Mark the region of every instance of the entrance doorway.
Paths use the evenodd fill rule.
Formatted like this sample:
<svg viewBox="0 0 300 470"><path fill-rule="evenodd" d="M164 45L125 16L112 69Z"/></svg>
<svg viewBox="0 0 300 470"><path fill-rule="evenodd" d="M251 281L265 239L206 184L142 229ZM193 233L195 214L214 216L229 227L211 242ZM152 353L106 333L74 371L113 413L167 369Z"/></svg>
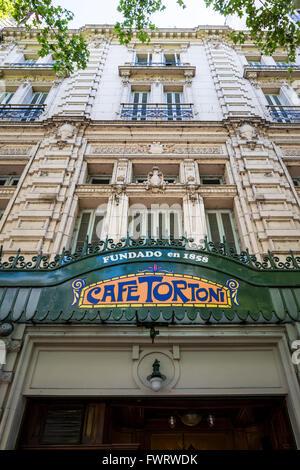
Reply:
<svg viewBox="0 0 300 470"><path fill-rule="evenodd" d="M174 398L142 398L87 400L29 400L23 426L20 434L19 447L23 449L59 448L70 449L85 449L89 448L110 449L173 450L244 450L291 449L296 448L289 420L284 397L224 399Z"/></svg>

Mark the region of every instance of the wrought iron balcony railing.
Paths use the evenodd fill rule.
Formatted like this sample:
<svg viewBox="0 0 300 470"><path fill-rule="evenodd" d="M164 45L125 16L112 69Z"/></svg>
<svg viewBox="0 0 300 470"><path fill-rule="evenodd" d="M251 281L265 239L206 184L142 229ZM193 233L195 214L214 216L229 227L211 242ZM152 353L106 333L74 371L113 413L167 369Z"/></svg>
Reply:
<svg viewBox="0 0 300 470"><path fill-rule="evenodd" d="M9 66L11 67L34 68L52 67L53 65L53 63L32 63L20 62L18 63L10 63Z"/></svg>
<svg viewBox="0 0 300 470"><path fill-rule="evenodd" d="M122 103L121 106L121 110L120 117L124 119L133 120L153 120L157 119L162 120L178 121L183 120L192 119L194 115L193 112L193 104L166 104L166 103L148 104Z"/></svg>
<svg viewBox="0 0 300 470"><path fill-rule="evenodd" d="M15 121L33 121L40 117L40 116L44 110L46 105L22 105L7 104L3 105L0 105L0 120Z"/></svg>
<svg viewBox="0 0 300 470"><path fill-rule="evenodd" d="M267 107L272 118L278 122L287 123L300 123L300 106L287 106L269 105Z"/></svg>
<svg viewBox="0 0 300 470"><path fill-rule="evenodd" d="M158 62L146 61L144 62L134 62L129 65L134 66L181 66L184 64L180 62Z"/></svg>
<svg viewBox="0 0 300 470"><path fill-rule="evenodd" d="M244 77L247 78L272 77L276 75L280 77L287 77L291 74L293 78L300 78L300 65L284 63L281 64L270 65L264 64L248 64L244 66Z"/></svg>
<svg viewBox="0 0 300 470"><path fill-rule="evenodd" d="M260 70L263 69L280 70L284 69L285 70L289 69L289 68L293 70L300 70L300 65L290 64L278 64L274 65L260 64L248 64L244 67L248 67L252 69L256 69Z"/></svg>

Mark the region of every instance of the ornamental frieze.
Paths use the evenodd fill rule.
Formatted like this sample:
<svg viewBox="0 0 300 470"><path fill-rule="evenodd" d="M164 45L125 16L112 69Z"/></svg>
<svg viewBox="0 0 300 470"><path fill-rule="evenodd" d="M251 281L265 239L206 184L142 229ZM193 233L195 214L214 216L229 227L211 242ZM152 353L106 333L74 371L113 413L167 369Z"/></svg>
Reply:
<svg viewBox="0 0 300 470"><path fill-rule="evenodd" d="M11 146L6 145L4 146L0 146L0 154L3 155L28 155L30 152L32 148L31 146L15 146L17 145Z"/></svg>
<svg viewBox="0 0 300 470"><path fill-rule="evenodd" d="M91 146L91 154L129 154L152 153L163 153L186 154L201 154L199 155L210 154L222 155L224 154L222 146L203 146L195 145L167 144L163 144L155 142L149 144L137 144L127 145L123 144L119 145L112 145L106 144L94 146ZM153 151L155 145L157 148L157 144L159 144L160 151L158 152Z"/></svg>

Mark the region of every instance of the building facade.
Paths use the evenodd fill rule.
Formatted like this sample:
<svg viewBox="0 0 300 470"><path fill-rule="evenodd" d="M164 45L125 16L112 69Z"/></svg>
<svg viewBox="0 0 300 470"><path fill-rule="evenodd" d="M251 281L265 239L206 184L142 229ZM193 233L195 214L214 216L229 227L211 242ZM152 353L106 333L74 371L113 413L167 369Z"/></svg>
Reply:
<svg viewBox="0 0 300 470"><path fill-rule="evenodd" d="M200 27L188 29L162 29L151 32L151 42L142 45L135 37L127 47L119 44L112 27L92 25L79 30L91 47L88 68L62 80L52 71L52 57L38 58L36 32L8 26L3 28L0 55L0 201L1 205L0 238L2 243L0 329L7 360L0 371L0 449L28 448L203 449L291 449L300 447L300 368L296 349L300 339L300 58L290 66L283 50L272 57L262 56L250 41L241 46L232 45L229 27Z"/></svg>

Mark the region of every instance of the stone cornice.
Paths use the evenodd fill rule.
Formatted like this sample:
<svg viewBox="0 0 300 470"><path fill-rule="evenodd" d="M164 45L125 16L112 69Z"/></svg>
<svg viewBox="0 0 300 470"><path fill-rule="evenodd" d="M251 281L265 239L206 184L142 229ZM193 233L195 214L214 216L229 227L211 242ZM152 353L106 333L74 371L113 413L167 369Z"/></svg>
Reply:
<svg viewBox="0 0 300 470"><path fill-rule="evenodd" d="M232 29L227 26L217 25L216 26L212 25L210 26L204 25L191 28L160 28L153 31L149 30L148 33L151 39L156 40L162 40L167 39L168 41L173 40L182 42L191 39L201 39L208 38L213 35L221 35L229 39L229 35ZM68 33L70 37L79 34L84 36L89 40L95 40L95 35L101 35L103 40L114 37L117 40L117 36L114 30L114 25L85 25L77 29L69 29ZM31 43L35 41L38 33L38 29L33 29L28 31L23 27L4 27L2 30L2 35L5 43L6 39L16 38L19 44L23 41ZM135 32L133 32L133 36L132 43L133 43L138 40Z"/></svg>

